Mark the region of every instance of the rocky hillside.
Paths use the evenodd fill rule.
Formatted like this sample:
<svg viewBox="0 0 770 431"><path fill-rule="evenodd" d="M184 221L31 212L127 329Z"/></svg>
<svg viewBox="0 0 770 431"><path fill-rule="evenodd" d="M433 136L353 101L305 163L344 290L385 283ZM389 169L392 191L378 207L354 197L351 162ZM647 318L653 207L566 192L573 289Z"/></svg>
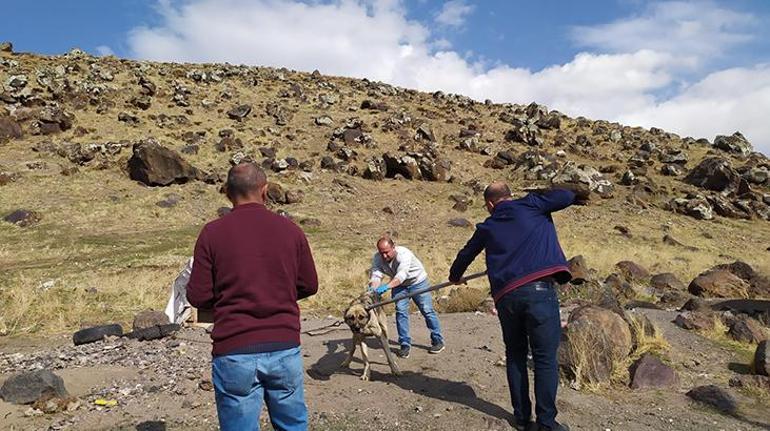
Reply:
<svg viewBox="0 0 770 431"><path fill-rule="evenodd" d="M70 328L110 316L126 319L142 308L162 308L167 287L191 251L198 229L228 204L219 191L228 167L242 160L252 160L269 170L273 208L291 217L307 231L321 275L322 292L304 305L307 310L336 310L362 285L375 238L384 230L393 231L427 263L434 281L442 280L456 252L485 215L479 193L490 180L504 177L516 191L570 182L590 193L589 205L571 208L556 215L566 253L585 257L601 279L617 271L616 262L632 259L654 273L670 273L686 283L712 266L742 259L760 273L770 274L770 161L737 132L715 137L681 137L657 128L647 129L565 115L541 105L496 104L440 92L431 94L375 82L269 68L237 65L152 63L88 55L79 50L51 57L15 52L6 42L0 52L0 204L0 256L2 304L19 310L0 322L0 332L24 332ZM752 296L767 296L767 292L751 291Z"/></svg>

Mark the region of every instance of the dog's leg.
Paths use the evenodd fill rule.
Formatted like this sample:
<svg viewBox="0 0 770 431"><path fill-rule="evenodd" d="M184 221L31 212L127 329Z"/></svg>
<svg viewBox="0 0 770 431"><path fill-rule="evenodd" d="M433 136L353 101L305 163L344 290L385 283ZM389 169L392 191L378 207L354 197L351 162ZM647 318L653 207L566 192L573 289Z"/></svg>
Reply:
<svg viewBox="0 0 770 431"><path fill-rule="evenodd" d="M380 339L386 358L391 369L392 374L398 376L402 374L394 359L391 350L390 350L388 338L385 331L383 330L380 335Z"/></svg>
<svg viewBox="0 0 770 431"><path fill-rule="evenodd" d="M362 339L360 343L361 350L364 363L364 370L361 376L361 380L368 381L370 378L370 363L368 355L368 349L366 344Z"/></svg>
<svg viewBox="0 0 770 431"><path fill-rule="evenodd" d="M357 346L360 342L358 336L354 335L348 357L345 359L341 365L341 367L349 367L350 364L353 358Z"/></svg>

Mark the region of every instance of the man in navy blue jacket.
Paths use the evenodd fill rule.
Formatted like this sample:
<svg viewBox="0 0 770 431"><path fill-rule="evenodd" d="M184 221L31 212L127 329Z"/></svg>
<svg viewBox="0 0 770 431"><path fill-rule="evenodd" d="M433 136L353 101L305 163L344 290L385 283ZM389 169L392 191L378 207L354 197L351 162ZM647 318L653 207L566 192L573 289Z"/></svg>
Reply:
<svg viewBox="0 0 770 431"><path fill-rule="evenodd" d="M531 193L520 199L512 200L509 187L504 182L493 182L484 191L485 205L491 216L477 226L476 231L457 256L450 269L449 281L457 283L469 265L483 249L486 253L487 273L502 329L506 352L507 375L517 430L569 430L554 420L557 414L555 402L558 385L558 369L557 352L561 334L559 306L555 283L565 283L571 279L566 260L558 240L551 213L569 207L576 199L575 193L566 189L554 189L543 192ZM527 369L528 348L533 352L537 426L533 423Z"/></svg>

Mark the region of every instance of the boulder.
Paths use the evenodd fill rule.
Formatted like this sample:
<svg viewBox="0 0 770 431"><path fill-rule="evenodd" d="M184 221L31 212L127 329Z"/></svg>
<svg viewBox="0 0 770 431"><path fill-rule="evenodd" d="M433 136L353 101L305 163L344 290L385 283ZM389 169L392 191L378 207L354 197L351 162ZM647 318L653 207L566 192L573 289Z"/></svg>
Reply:
<svg viewBox="0 0 770 431"><path fill-rule="evenodd" d="M733 135L729 136L719 135L716 136L714 142L714 147L732 154L743 156L749 156L753 150L753 148L751 144L741 133L736 131Z"/></svg>
<svg viewBox="0 0 770 431"><path fill-rule="evenodd" d="M747 263L740 261L736 261L731 263L718 265L712 269L723 269L729 271L749 284L749 292L751 297L763 297L770 298L770 278L758 273Z"/></svg>
<svg viewBox="0 0 770 431"><path fill-rule="evenodd" d="M432 142L436 142L435 136L432 129L429 124L423 123L416 129L415 136L415 140L426 140Z"/></svg>
<svg viewBox="0 0 770 431"><path fill-rule="evenodd" d="M63 398L69 396L64 384L63 379L49 370L36 370L38 371L25 372L12 376L6 380L0 389L0 398L7 402L15 404L29 404L33 403L42 397L49 397L54 396Z"/></svg>
<svg viewBox="0 0 770 431"><path fill-rule="evenodd" d="M14 224L20 227L28 227L38 223L42 218L40 214L34 211L27 210L23 209L19 209L10 213L3 217L3 221Z"/></svg>
<svg viewBox="0 0 770 431"><path fill-rule="evenodd" d="M650 279L650 275L649 271L640 265L632 261L619 261L615 266L626 279L630 282L645 282Z"/></svg>
<svg viewBox="0 0 770 431"><path fill-rule="evenodd" d="M770 376L770 340L762 340L758 345L755 351L753 365L754 363L754 373L765 376Z"/></svg>
<svg viewBox="0 0 770 431"><path fill-rule="evenodd" d="M631 378L630 388L635 389L658 388L670 387L677 385L679 381L678 377L674 369L664 363L657 357L649 353L646 353L632 365L630 370Z"/></svg>
<svg viewBox="0 0 770 431"><path fill-rule="evenodd" d="M569 270L572 275L571 283L578 285L590 280L591 278L591 271L582 255L577 256L573 257L568 261Z"/></svg>
<svg viewBox="0 0 770 431"><path fill-rule="evenodd" d="M650 280L650 284L657 289L668 290L685 290L685 285L672 273L660 273L652 276Z"/></svg>
<svg viewBox="0 0 770 431"><path fill-rule="evenodd" d="M145 329L155 326L165 325L170 323L167 315L163 311L145 310L135 315L132 326L133 331Z"/></svg>
<svg viewBox="0 0 770 431"><path fill-rule="evenodd" d="M591 382L604 382L609 380L615 367L625 360L632 349L632 335L628 324L615 312L592 305L576 308L570 315L559 350L560 365L570 375L581 380Z"/></svg>
<svg viewBox="0 0 770 431"><path fill-rule="evenodd" d="M386 177L391 178L400 175L409 180L418 180L422 179L422 173L417 161L414 157L408 155L396 156L386 152L383 156L386 168Z"/></svg>
<svg viewBox="0 0 770 431"><path fill-rule="evenodd" d="M242 104L237 106L236 106L227 111L227 114L230 119L237 120L239 121L244 119L247 115L248 116L252 109L251 105L247 104Z"/></svg>
<svg viewBox="0 0 770 431"><path fill-rule="evenodd" d="M687 311L677 315L673 323L682 328L687 330L706 331L712 330L715 326L715 319L713 315L701 312L693 311Z"/></svg>
<svg viewBox="0 0 770 431"><path fill-rule="evenodd" d="M40 134L45 135L62 132L71 128L73 123L72 115L55 106L49 106L42 109L39 114L37 119L33 124L33 134Z"/></svg>
<svg viewBox="0 0 770 431"><path fill-rule="evenodd" d="M740 194L748 190L746 182L735 169L733 169L729 161L720 157L710 157L703 160L684 177L683 181L694 186L713 191Z"/></svg>
<svg viewBox="0 0 770 431"><path fill-rule="evenodd" d="M427 157L424 157L419 160L419 167L423 177L425 180L439 182L446 182L450 181L452 177L450 172L452 163L449 159L439 158L435 159Z"/></svg>
<svg viewBox="0 0 770 431"><path fill-rule="evenodd" d="M768 339L768 331L756 320L746 316L739 316L732 319L730 319L728 323L729 327L727 334L736 341L747 343L758 343L767 339Z"/></svg>
<svg viewBox="0 0 770 431"><path fill-rule="evenodd" d="M611 273L604 281L604 285L612 291L618 298L633 299L637 297L637 292L632 284L628 282L626 278L615 273Z"/></svg>
<svg viewBox="0 0 770 431"><path fill-rule="evenodd" d="M268 185L267 194L268 201L272 203L281 204L287 204L286 193L281 185L277 183L270 182Z"/></svg>
<svg viewBox="0 0 770 431"><path fill-rule="evenodd" d="M680 309L680 311L693 311L706 313L710 313L712 310L711 306L704 299L697 297L693 297L688 300L684 303Z"/></svg>
<svg viewBox="0 0 770 431"><path fill-rule="evenodd" d="M198 178L202 173L179 156L176 152L150 139L150 140L141 141L133 146L133 154L128 163L129 178L149 186L166 186L172 184L183 184Z"/></svg>
<svg viewBox="0 0 770 431"><path fill-rule="evenodd" d="M366 162L366 167L363 173L363 178L378 181L382 181L386 177L387 169L385 162L382 158L375 157ZM321 166L324 169L324 162L322 159Z"/></svg>
<svg viewBox="0 0 770 431"><path fill-rule="evenodd" d="M737 401L730 393L723 389L714 385L707 385L694 388L685 394L694 400L708 405L715 408L720 411L727 413L735 413L737 409Z"/></svg>
<svg viewBox="0 0 770 431"><path fill-rule="evenodd" d="M688 286L688 291L692 294L697 296L713 298L748 298L749 285L744 281L729 271L717 269L712 269L697 276Z"/></svg>
<svg viewBox="0 0 770 431"><path fill-rule="evenodd" d="M23 134L21 127L18 122L15 121L9 117L0 116L0 143L4 142L5 140L21 138Z"/></svg>
<svg viewBox="0 0 770 431"><path fill-rule="evenodd" d="M560 172L551 179L552 184L556 185L565 184L578 184L587 186L589 191L594 192L603 197L611 197L614 190L613 184L608 180L597 170L587 165L576 165L572 162L567 162Z"/></svg>

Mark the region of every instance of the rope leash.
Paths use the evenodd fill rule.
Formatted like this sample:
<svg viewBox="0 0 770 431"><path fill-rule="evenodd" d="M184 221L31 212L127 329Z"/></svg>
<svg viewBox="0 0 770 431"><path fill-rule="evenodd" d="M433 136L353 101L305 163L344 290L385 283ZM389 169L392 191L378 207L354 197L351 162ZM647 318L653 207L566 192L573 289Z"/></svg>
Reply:
<svg viewBox="0 0 770 431"><path fill-rule="evenodd" d="M420 289L410 293L404 293L394 296L388 300L375 303L366 307L367 311L392 303L399 301L403 299L409 298L428 292L436 290L455 284L451 282L446 282L438 284L421 289ZM484 276L488 273L484 271L469 275L460 279L457 284L466 282L473 279Z"/></svg>
<svg viewBox="0 0 770 431"><path fill-rule="evenodd" d="M318 328L310 329L312 330L301 331L301 334L306 334L310 336L316 336L325 334L344 328L339 328L340 325L344 323L344 320L338 320L333 323Z"/></svg>

